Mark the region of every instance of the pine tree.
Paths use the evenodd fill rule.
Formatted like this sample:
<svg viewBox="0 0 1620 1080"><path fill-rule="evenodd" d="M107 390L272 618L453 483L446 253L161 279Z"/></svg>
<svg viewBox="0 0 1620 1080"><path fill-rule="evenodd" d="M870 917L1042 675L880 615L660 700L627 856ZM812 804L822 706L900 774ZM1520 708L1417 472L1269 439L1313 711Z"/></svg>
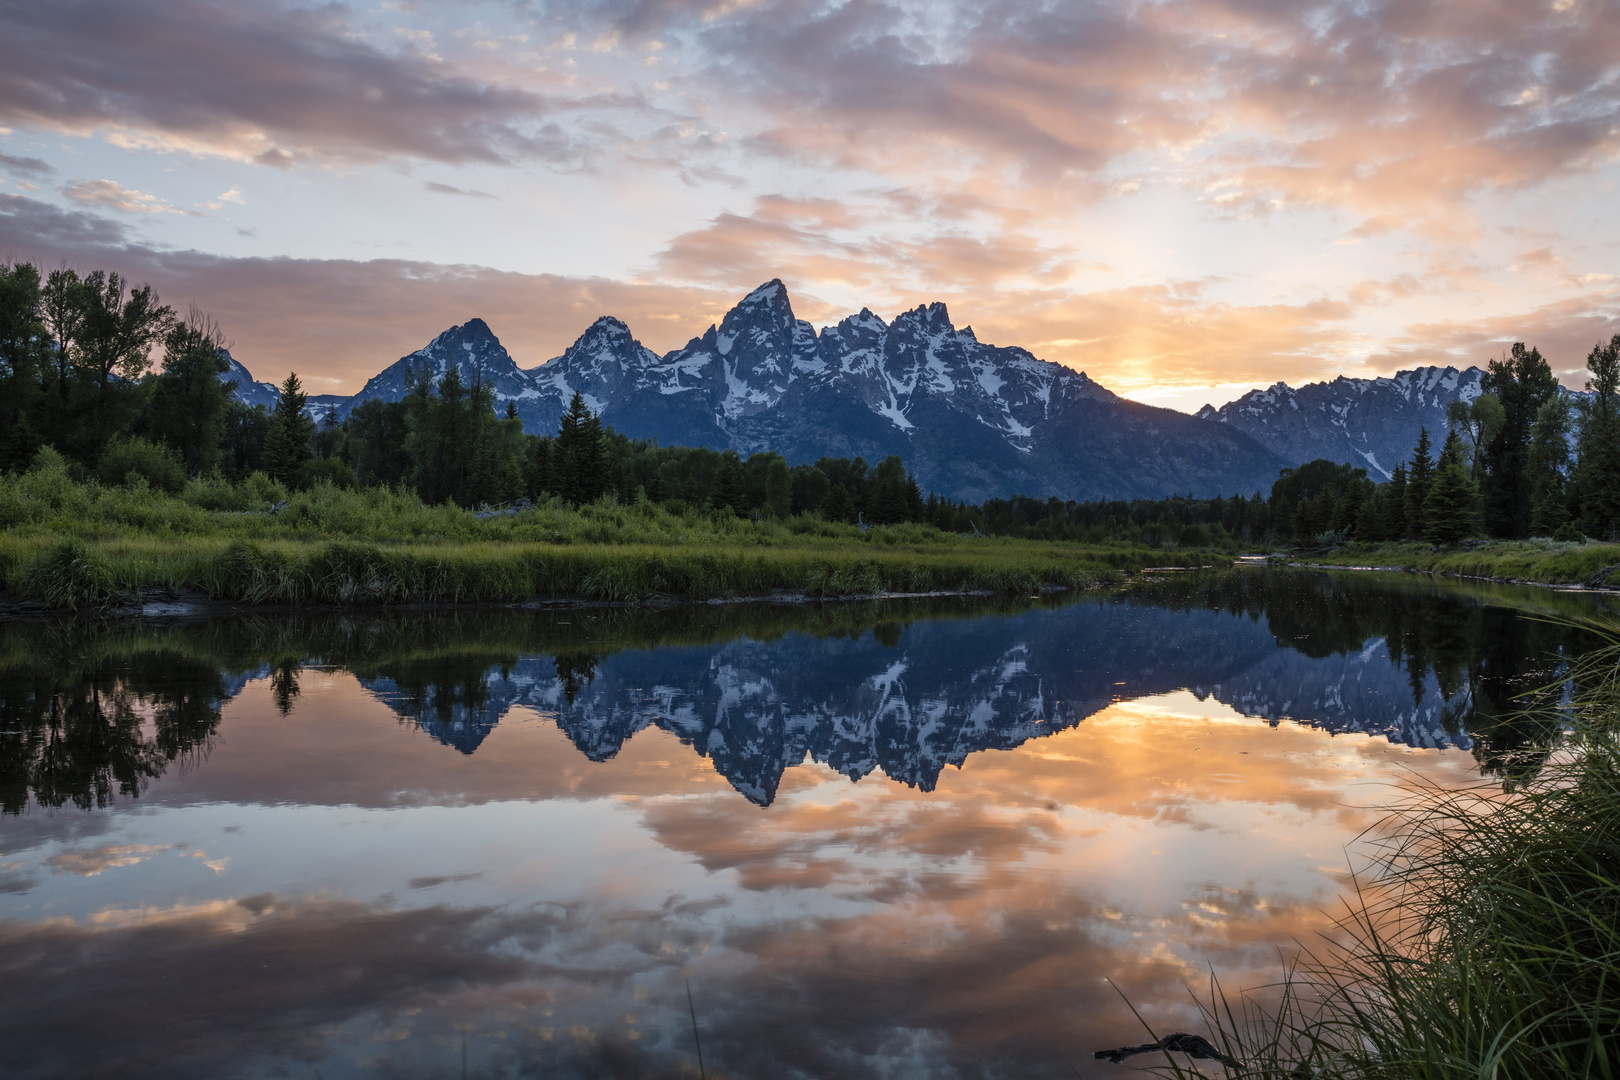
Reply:
<svg viewBox="0 0 1620 1080"><path fill-rule="evenodd" d="M1409 539L1421 539L1425 521L1424 511L1434 470L1431 454L1431 443L1427 429L1423 427L1420 431L1420 438L1407 472L1406 487L1404 498L1405 510L1405 533Z"/></svg>
<svg viewBox="0 0 1620 1080"><path fill-rule="evenodd" d="M1398 542L1407 535L1406 520L1407 470L1404 462L1396 465L1388 484L1382 510L1380 539L1391 542Z"/></svg>
<svg viewBox="0 0 1620 1080"><path fill-rule="evenodd" d="M305 411L306 397L296 373L290 373L281 386L279 400L271 416L263 454L266 473L290 488L298 483L303 468L313 457L311 443L315 424Z"/></svg>
<svg viewBox="0 0 1620 1080"><path fill-rule="evenodd" d="M576 391L559 423L559 433L552 447L552 467L554 492L571 504L584 505L595 502L606 491L609 479L606 475L602 428L599 417L588 408L580 392Z"/></svg>
<svg viewBox="0 0 1620 1080"><path fill-rule="evenodd" d="M841 483L834 483L831 488L823 505L823 516L827 521L836 522L851 523L855 521L857 510L847 488Z"/></svg>
<svg viewBox="0 0 1620 1080"><path fill-rule="evenodd" d="M1464 463L1463 447L1456 429L1449 432L1436 466L1424 507L1424 540L1432 544L1452 546L1478 529L1474 508L1477 490Z"/></svg>

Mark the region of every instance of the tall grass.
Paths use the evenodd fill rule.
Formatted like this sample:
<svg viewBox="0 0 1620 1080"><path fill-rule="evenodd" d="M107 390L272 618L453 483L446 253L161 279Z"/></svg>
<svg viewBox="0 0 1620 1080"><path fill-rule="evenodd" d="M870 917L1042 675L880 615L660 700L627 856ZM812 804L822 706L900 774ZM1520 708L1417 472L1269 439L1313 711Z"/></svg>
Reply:
<svg viewBox="0 0 1620 1080"><path fill-rule="evenodd" d="M221 480L193 480L176 496L139 484L112 486L76 480L59 456L44 451L28 474L0 477L0 582L11 599L36 600L54 607L98 606L152 587L202 593L217 599L260 604L367 604L574 599L611 602L707 599L789 592L821 597L964 590L1015 594L1053 586L1082 587L1118 579L1118 572L1148 565L1196 565L1210 560L1206 553L960 536L915 523L866 530L805 515L785 520L744 520L731 514L651 504L620 505L611 495L597 504L573 509L553 500L510 517L483 519L452 505L425 506L409 492L384 489L349 491L325 485L292 494L258 474L234 486Z"/></svg>
<svg viewBox="0 0 1620 1080"><path fill-rule="evenodd" d="M1203 1010L1217 1046L1243 1064L1229 1072L1247 1077L1449 1080L1620 1076L1620 628L1587 626L1606 643L1574 665L1575 698L1546 764L1534 780L1509 789L1418 787L1367 840L1371 861L1335 930L1290 969L1282 986L1231 997L1214 985ZM1176 1059L1154 1067L1163 1075L1195 1075Z"/></svg>

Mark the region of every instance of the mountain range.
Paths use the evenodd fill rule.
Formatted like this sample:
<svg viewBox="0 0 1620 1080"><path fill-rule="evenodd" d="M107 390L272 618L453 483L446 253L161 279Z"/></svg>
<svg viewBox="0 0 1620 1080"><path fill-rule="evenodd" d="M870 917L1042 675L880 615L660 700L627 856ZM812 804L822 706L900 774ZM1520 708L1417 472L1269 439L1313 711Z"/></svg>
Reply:
<svg viewBox="0 0 1620 1080"><path fill-rule="evenodd" d="M901 457L924 489L971 502L1017 494L1080 500L1267 492L1280 469L1319 457L1352 462L1380 481L1415 444L1419 427L1441 429L1446 402L1479 394L1479 369L1421 368L1386 379L1340 379L1293 389L1282 383L1193 415L1125 400L1073 368L1039 359L1025 349L981 343L971 327L956 328L942 303L919 306L886 322L867 309L821 330L794 316L786 287L776 279L753 291L700 336L661 356L640 343L623 321L601 316L561 355L529 368L521 368L482 319L473 318L378 372L353 396L311 395L307 408L318 421L333 412L340 419L367 400L397 401L405 397L414 371L440 378L454 366L464 382L490 385L499 411L512 404L528 432L550 434L576 390L605 423L632 437L743 453L775 450L797 465L826 456ZM273 405L278 393L231 357L228 373L244 402Z"/></svg>

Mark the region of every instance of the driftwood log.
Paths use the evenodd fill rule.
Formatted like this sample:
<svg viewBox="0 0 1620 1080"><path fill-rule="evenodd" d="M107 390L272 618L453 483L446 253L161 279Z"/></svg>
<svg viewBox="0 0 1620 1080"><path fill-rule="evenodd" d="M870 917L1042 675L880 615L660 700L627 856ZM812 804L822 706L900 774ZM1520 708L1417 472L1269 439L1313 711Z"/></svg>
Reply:
<svg viewBox="0 0 1620 1080"><path fill-rule="evenodd" d="M1140 1054L1164 1051L1184 1053L1195 1059L1216 1060L1229 1067L1240 1067L1239 1062L1224 1055L1203 1037L1187 1033L1174 1033L1155 1042L1094 1052L1094 1059L1120 1063L1126 1058Z"/></svg>

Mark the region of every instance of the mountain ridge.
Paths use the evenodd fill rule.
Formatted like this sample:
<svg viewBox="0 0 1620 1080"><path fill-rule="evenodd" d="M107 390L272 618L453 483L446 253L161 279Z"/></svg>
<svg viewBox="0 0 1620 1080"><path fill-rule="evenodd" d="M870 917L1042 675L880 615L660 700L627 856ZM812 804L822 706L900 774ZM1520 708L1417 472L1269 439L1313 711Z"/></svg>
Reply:
<svg viewBox="0 0 1620 1080"><path fill-rule="evenodd" d="M1478 391L1479 369L1425 368L1378 380L1339 379L1294 389L1282 383L1193 415L1124 400L1080 371L1038 358L1024 348L981 343L970 325L957 329L944 302L918 305L887 322L866 308L820 330L794 315L787 287L775 278L750 292L706 331L662 356L642 344L622 320L601 315L559 356L522 368L480 317L450 328L372 376L357 394L311 396L310 415L344 417L367 400L399 401L415 376L441 378L454 366L464 382L490 385L498 411L511 404L528 432L549 435L576 390L606 424L634 438L750 454L773 449L797 465L825 457L903 458L925 488L968 502L1019 494L1080 500L1250 493L1268 490L1279 469L1321 456L1351 461L1381 480L1416 439L1418 426L1442 426L1446 401ZM266 388L231 359L243 400L262 402Z"/></svg>

